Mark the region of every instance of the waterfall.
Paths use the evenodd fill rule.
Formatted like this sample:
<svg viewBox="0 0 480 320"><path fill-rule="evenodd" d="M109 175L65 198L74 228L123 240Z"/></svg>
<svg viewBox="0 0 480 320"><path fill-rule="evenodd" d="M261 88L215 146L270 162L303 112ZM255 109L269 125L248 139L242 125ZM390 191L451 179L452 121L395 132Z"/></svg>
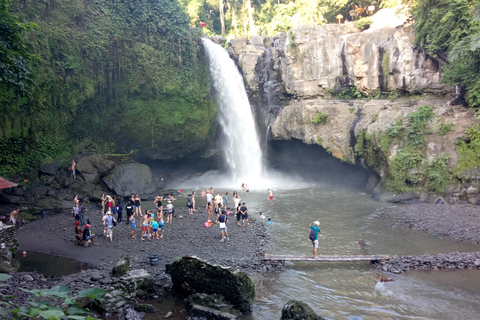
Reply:
<svg viewBox="0 0 480 320"><path fill-rule="evenodd" d="M223 141L222 148L227 167L229 169L233 183L246 183L251 186L257 181L261 179L263 171L262 158L262 154L251 108L244 86L243 79L234 62L229 56L225 49L208 39L204 38L202 40L207 54L212 81L217 96L219 108L218 113L218 120L223 133Z"/></svg>

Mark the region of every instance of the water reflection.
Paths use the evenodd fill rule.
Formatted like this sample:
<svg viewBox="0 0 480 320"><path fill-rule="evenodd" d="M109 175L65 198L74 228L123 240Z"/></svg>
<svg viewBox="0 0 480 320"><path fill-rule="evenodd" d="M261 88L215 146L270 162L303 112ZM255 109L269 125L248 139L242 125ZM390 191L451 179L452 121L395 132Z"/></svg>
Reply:
<svg viewBox="0 0 480 320"><path fill-rule="evenodd" d="M32 272L37 272L46 276L62 276L76 273L82 270L85 270L91 267L88 263L81 262L71 259L52 255L29 251L28 251L25 257L18 252L15 258L19 261L20 265L19 271Z"/></svg>

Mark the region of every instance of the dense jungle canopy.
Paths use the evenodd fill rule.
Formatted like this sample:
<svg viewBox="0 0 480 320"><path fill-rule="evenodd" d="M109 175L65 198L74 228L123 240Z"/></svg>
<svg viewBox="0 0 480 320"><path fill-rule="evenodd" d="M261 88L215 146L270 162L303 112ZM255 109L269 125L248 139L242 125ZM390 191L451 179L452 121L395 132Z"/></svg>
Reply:
<svg viewBox="0 0 480 320"><path fill-rule="evenodd" d="M467 103L474 107L480 106L480 81L478 76L480 65L480 4L473 0L295 0L66 0L0 0L0 174L5 176L35 168L54 159L67 157L86 147L99 153L118 152L142 154L149 158L172 159L200 150L211 138L215 125L216 105L209 96L208 71L203 51L198 40L203 33L231 36L248 36L289 30L293 25L311 23L337 23L336 17L340 13L346 20L359 20L370 15L368 7L374 5L376 9L399 5L411 9L415 24L417 44L433 53L446 53L450 63L445 72L444 81L465 87ZM471 139L480 144L479 137Z"/></svg>

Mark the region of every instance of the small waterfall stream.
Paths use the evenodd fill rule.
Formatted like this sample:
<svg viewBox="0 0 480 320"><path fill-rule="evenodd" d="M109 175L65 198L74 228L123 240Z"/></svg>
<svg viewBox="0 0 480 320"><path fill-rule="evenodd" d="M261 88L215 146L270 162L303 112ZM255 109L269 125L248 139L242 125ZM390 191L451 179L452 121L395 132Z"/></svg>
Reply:
<svg viewBox="0 0 480 320"><path fill-rule="evenodd" d="M231 174L232 182L237 183L244 183L252 184L262 178L263 171L262 158L262 152L260 148L258 135L256 131L254 119L242 78L234 62L229 56L225 49L209 40L204 38L202 41L206 51L208 59L212 82L216 92L219 106L218 119L224 136L222 147L226 164Z"/></svg>

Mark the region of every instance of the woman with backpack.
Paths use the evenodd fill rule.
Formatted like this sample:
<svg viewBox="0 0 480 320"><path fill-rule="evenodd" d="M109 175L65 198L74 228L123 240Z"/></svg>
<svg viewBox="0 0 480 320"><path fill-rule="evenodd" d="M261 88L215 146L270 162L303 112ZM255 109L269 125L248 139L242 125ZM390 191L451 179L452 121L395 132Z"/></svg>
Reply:
<svg viewBox="0 0 480 320"><path fill-rule="evenodd" d="M314 221L314 222L310 224L311 232L309 238L312 242L313 248L313 257L316 258L317 258L318 238L318 234L321 230L320 229L320 222L318 221Z"/></svg>

